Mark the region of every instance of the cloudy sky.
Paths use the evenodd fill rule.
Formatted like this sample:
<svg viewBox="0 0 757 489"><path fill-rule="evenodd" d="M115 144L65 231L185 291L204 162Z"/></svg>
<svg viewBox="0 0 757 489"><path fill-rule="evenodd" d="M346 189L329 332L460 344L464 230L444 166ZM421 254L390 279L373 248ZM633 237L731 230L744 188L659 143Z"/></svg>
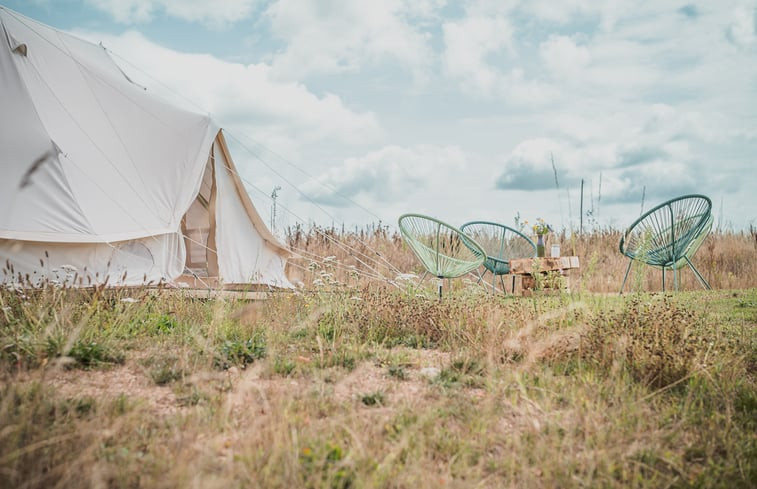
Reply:
<svg viewBox="0 0 757 489"><path fill-rule="evenodd" d="M0 0L3 5L50 25L103 44L128 75L157 94L213 116L226 129L233 156L263 217L269 219L272 190L280 185L277 228L301 221L353 226L381 220L393 224L402 212L427 213L457 225L479 218L512 224L515 216L530 220L543 216L557 228L579 227L581 180L584 184L584 225L626 227L640 212L663 200L687 193L704 193L712 199L717 224L739 229L757 222L757 0L668 1L569 0Z"/></svg>

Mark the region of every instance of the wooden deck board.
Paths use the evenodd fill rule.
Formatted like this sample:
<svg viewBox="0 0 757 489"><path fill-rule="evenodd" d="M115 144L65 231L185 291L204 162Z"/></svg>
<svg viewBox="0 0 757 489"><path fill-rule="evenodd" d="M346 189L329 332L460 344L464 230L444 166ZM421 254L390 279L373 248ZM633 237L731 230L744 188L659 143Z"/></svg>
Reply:
<svg viewBox="0 0 757 489"><path fill-rule="evenodd" d="M151 289L150 294L173 294L184 297L198 299L221 299L244 300L264 300L268 298L268 293L259 291L222 290L214 289L184 288L165 288L161 289Z"/></svg>

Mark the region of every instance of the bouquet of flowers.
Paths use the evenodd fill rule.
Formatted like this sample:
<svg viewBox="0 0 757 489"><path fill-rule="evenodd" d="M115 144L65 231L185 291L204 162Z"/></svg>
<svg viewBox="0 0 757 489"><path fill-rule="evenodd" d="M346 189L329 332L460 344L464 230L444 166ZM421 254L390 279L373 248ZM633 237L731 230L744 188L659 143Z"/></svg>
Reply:
<svg viewBox="0 0 757 489"><path fill-rule="evenodd" d="M553 231L552 227L548 224L541 218L537 218L536 223L532 226L533 232L537 235L544 235L549 233Z"/></svg>

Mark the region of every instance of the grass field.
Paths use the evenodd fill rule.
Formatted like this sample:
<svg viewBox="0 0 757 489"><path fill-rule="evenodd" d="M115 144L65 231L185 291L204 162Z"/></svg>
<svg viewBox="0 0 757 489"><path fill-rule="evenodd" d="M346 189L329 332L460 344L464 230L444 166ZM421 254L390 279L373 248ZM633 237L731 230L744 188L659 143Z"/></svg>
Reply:
<svg viewBox="0 0 757 489"><path fill-rule="evenodd" d="M432 291L365 278L369 267L316 232L290 237L295 248L313 255L294 264L305 289L298 293L275 293L263 302L207 301L183 297L181 291L44 289L35 291L0 290L0 487L303 487L310 488L411 487L753 487L757 477L757 323L756 242L751 234L717 234L708 239L694 261L716 290L703 292L686 270L681 293L657 293L660 272L634 269L630 294L616 295L626 264L616 251L617 237L608 232L561 243L565 254L573 246L583 265L575 287L557 295L518 297L488 294L472 280L457 280L441 304ZM371 233L339 235L392 264L396 270L372 262L377 274L418 269L399 239L378 228Z"/></svg>

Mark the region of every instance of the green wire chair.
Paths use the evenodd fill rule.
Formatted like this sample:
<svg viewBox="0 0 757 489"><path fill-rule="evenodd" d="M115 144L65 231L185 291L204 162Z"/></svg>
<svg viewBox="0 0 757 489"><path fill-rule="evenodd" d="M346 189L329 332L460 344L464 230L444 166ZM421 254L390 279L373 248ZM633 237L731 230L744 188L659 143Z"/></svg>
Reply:
<svg viewBox="0 0 757 489"><path fill-rule="evenodd" d="M536 256L536 246L530 238L516 230L501 224L485 221L473 221L462 225L459 229L482 246L486 254L486 259L484 263L484 272L479 274L479 283L483 280L483 276L489 271L493 273L492 288L496 292L495 280L498 275L501 279L503 290L506 292L503 276L510 273L510 260L521 258L531 258ZM515 275L513 275L511 290L514 294L515 280Z"/></svg>
<svg viewBox="0 0 757 489"><path fill-rule="evenodd" d="M713 219L711 215L712 203L708 197L701 195L685 195L665 202L650 210L634 222L625 232L621 238L619 245L619 251L630 259L620 292L622 294L633 260L639 261L648 265L662 268L662 289L665 290L665 272L669 269L674 271L674 288L678 290L678 270L686 265L690 267L703 287L709 290L711 287L690 261L711 229Z"/></svg>
<svg viewBox="0 0 757 489"><path fill-rule="evenodd" d="M486 260L486 253L481 246L458 229L437 219L419 214L405 214L400 217L398 223L402 237L414 253L426 270L421 280L429 273L440 279L439 286L439 295L441 300L442 291L441 279L445 278L449 279L458 277L477 269Z"/></svg>

